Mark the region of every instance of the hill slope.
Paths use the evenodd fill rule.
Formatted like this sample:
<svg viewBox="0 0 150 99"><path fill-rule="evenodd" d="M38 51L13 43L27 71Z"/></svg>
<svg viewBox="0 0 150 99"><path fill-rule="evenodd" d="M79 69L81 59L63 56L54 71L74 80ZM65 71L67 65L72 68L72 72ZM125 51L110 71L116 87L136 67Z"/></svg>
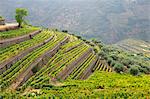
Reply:
<svg viewBox="0 0 150 99"><path fill-rule="evenodd" d="M88 44L74 36L67 34L68 33L59 32L55 30L49 30L43 29L41 33L31 36L28 32L28 37L29 35L30 39L19 43L14 40L10 42L15 42L19 44L15 44L7 45L8 47L4 46L4 48L0 48L1 52L0 57L0 74L1 82L0 80L1 90L8 88L9 89L16 89L21 86L27 81L27 84L33 82L34 82L38 79L43 79L43 81L50 81L54 79L58 80L59 79L64 80L68 78L75 79L86 79L94 72L93 68L95 68L100 65L103 65L104 70L110 72L112 71L105 61L99 58L94 51L92 46ZM14 32L18 31L18 32L23 30L21 29L17 29L19 30L13 30L7 31L8 37L8 42L10 35ZM27 80L31 78L31 80ZM24 29L28 30L27 28ZM3 33L5 32L0 32ZM25 38L20 38L23 39ZM99 61L98 63L96 62Z"/></svg>
<svg viewBox="0 0 150 99"><path fill-rule="evenodd" d="M0 7L0 15L1 15L7 18L5 19L13 20L14 13L16 8L19 7L24 7L28 9L30 13L32 13L28 18L33 25L45 26L46 27L56 28L69 30L69 32L75 33L87 39L95 38L99 40L101 40L106 43L115 43L118 41L129 38L135 38L145 40L150 40L150 34L149 36L150 26L150 16L149 14L150 4L149 0L43 0L45 1L39 0L20 0L22 1L14 0L1 0Z"/></svg>
<svg viewBox="0 0 150 99"><path fill-rule="evenodd" d="M142 53L150 57L150 43L149 42L141 41L143 40L131 39L128 39L121 41L116 44L117 47L122 49L126 51L137 53Z"/></svg>
<svg viewBox="0 0 150 99"><path fill-rule="evenodd" d="M1 93L0 95L5 97L6 98L11 98L9 97L18 98L62 98L88 98L92 99L99 98L106 98L110 99L115 98L119 99L122 98L149 98L150 96L150 90L149 92L150 85L150 81L149 83L150 78L149 75L145 75L134 77L136 76L126 75L122 75L114 73L99 72L95 72L90 78L84 81L78 80L68 80L64 82L54 82L50 84L46 81L43 82L39 80L31 84L28 85L33 86L28 88L22 93L20 95L19 92L11 92ZM36 86L35 84L36 82Z"/></svg>
<svg viewBox="0 0 150 99"><path fill-rule="evenodd" d="M142 55L134 55L130 53L126 53L115 48L108 47L99 42L95 41L88 41L83 39L79 36L71 35L65 32L61 32L57 30L44 29L33 27L28 26L19 29L0 32L2 34L7 34L7 36L4 36L4 42L0 43L0 44L6 46L1 46L0 51L0 98L27 98L31 97L38 98L51 97L56 98L76 98L80 97L85 98L92 97L90 98L103 97L122 97L120 98L131 97L133 98L138 97L142 98L149 97L149 75L144 75L150 73L150 63L149 58ZM133 75L139 75L140 73L144 73L138 77L132 76L127 73L133 68L131 67L136 67L136 71L138 68L138 73ZM30 33L35 31L39 31L35 36ZM118 74L114 72L114 70L120 73L125 73L123 74ZM7 42L12 38L11 42ZM117 65L119 61L121 65ZM99 71L106 71L104 72L97 72ZM116 61L115 65L113 60ZM109 60L111 57L111 61Z"/></svg>

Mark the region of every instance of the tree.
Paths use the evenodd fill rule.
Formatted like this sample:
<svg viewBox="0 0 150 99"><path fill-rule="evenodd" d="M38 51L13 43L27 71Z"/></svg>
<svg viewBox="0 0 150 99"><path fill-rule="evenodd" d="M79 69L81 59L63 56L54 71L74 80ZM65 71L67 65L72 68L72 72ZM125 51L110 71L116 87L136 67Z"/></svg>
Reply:
<svg viewBox="0 0 150 99"><path fill-rule="evenodd" d="M68 30L62 30L62 32L67 33L68 33Z"/></svg>
<svg viewBox="0 0 150 99"><path fill-rule="evenodd" d="M118 73L123 72L124 66L122 64L118 63L116 63L114 67L114 70Z"/></svg>
<svg viewBox="0 0 150 99"><path fill-rule="evenodd" d="M130 74L134 75L138 75L139 74L139 70L137 66L132 66L129 71L130 71Z"/></svg>
<svg viewBox="0 0 150 99"><path fill-rule="evenodd" d="M28 11L24 8L18 8L17 7L16 12L15 18L19 25L17 26L20 27L21 27L22 23L25 22L24 18L26 18L24 17L28 15Z"/></svg>
<svg viewBox="0 0 150 99"><path fill-rule="evenodd" d="M2 15L1 17L0 15L0 19L3 19Z"/></svg>

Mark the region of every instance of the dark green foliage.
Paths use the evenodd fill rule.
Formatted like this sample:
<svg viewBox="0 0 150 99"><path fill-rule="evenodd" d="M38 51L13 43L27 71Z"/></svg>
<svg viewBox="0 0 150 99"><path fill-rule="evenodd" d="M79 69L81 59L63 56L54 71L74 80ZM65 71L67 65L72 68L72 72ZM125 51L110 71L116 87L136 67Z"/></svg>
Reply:
<svg viewBox="0 0 150 99"><path fill-rule="evenodd" d="M139 71L138 66L134 65L136 66L132 66L129 71L130 71L130 74L134 75L138 75L139 73Z"/></svg>
<svg viewBox="0 0 150 99"><path fill-rule="evenodd" d="M122 64L118 63L117 62L114 66L114 70L118 73L123 72L124 66Z"/></svg>
<svg viewBox="0 0 150 99"><path fill-rule="evenodd" d="M24 8L18 8L17 7L16 12L15 18L19 25L18 27L21 27L22 23L25 22L24 17L28 15L28 11Z"/></svg>
<svg viewBox="0 0 150 99"><path fill-rule="evenodd" d="M94 47L95 45L93 43L89 43L90 46Z"/></svg>
<svg viewBox="0 0 150 99"><path fill-rule="evenodd" d="M0 20L4 20L4 17L0 16Z"/></svg>
<svg viewBox="0 0 150 99"><path fill-rule="evenodd" d="M86 39L81 39L85 42L86 42Z"/></svg>
<svg viewBox="0 0 150 99"><path fill-rule="evenodd" d="M114 67L116 63L115 61L112 61L111 64L112 67Z"/></svg>
<svg viewBox="0 0 150 99"><path fill-rule="evenodd" d="M96 44L100 43L95 39L92 39L92 42Z"/></svg>
<svg viewBox="0 0 150 99"><path fill-rule="evenodd" d="M82 39L82 37L80 36L75 36L79 39Z"/></svg>
<svg viewBox="0 0 150 99"><path fill-rule="evenodd" d="M113 61L113 59L112 58L108 58L107 61L107 62L110 66Z"/></svg>
<svg viewBox="0 0 150 99"><path fill-rule="evenodd" d="M68 33L68 30L62 30L62 32L67 33Z"/></svg>
<svg viewBox="0 0 150 99"><path fill-rule="evenodd" d="M131 65L138 65L138 67L140 71L140 72L148 74L149 72L150 74L150 60L149 58L142 55L141 53L139 54L132 53L123 51L123 50L116 48L112 46L104 46L100 49L103 50L99 53L99 57L100 55L103 59L107 60L107 63L111 66L113 67L116 63L119 63L128 68L124 68L123 72L125 72L133 66Z"/></svg>
<svg viewBox="0 0 150 99"><path fill-rule="evenodd" d="M94 49L94 52L97 53L98 53L98 51L95 47Z"/></svg>
<svg viewBox="0 0 150 99"><path fill-rule="evenodd" d="M33 73L36 73L38 70L39 69L35 66L32 70Z"/></svg>
<svg viewBox="0 0 150 99"><path fill-rule="evenodd" d="M118 60L118 59L117 55L113 54L109 56L114 60Z"/></svg>
<svg viewBox="0 0 150 99"><path fill-rule="evenodd" d="M133 64L132 60L127 59L123 59L121 62L126 66L129 68L130 66L128 65L133 65Z"/></svg>
<svg viewBox="0 0 150 99"><path fill-rule="evenodd" d="M104 51L101 51L99 54L99 56L103 57L107 55L106 54Z"/></svg>
<svg viewBox="0 0 150 99"><path fill-rule="evenodd" d="M86 41L84 42L90 45L92 43L90 41Z"/></svg>

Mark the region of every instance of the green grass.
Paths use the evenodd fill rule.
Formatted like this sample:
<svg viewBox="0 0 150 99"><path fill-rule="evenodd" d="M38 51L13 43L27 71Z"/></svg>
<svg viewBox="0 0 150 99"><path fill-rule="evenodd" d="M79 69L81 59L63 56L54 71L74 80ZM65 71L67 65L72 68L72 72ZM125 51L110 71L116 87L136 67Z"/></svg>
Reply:
<svg viewBox="0 0 150 99"><path fill-rule="evenodd" d="M11 38L24 35L30 33L34 31L39 30L39 28L35 27L29 27L25 26L27 27L16 29L18 30L13 30L2 32L0 34L0 40Z"/></svg>

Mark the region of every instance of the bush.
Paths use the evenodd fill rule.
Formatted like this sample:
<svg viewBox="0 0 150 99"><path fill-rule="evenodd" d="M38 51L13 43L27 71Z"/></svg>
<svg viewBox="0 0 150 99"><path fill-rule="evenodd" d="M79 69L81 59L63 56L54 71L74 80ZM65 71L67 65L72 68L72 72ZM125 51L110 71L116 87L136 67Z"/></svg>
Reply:
<svg viewBox="0 0 150 99"><path fill-rule="evenodd" d="M109 52L109 48L105 47L104 48L103 46L101 50L107 53Z"/></svg>
<svg viewBox="0 0 150 99"><path fill-rule="evenodd" d="M100 51L98 55L102 57L107 55L106 54L104 51L101 51L101 53Z"/></svg>
<svg viewBox="0 0 150 99"><path fill-rule="evenodd" d="M62 32L67 33L69 32L66 30L62 30Z"/></svg>
<svg viewBox="0 0 150 99"><path fill-rule="evenodd" d="M0 20L3 19L5 19L1 16L0 15Z"/></svg>
<svg viewBox="0 0 150 99"><path fill-rule="evenodd" d="M94 52L97 53L98 53L98 51L95 47L94 49Z"/></svg>
<svg viewBox="0 0 150 99"><path fill-rule="evenodd" d="M138 75L139 74L139 70L137 66L132 66L129 71L130 73L130 74L134 75Z"/></svg>
<svg viewBox="0 0 150 99"><path fill-rule="evenodd" d="M141 68L143 67L139 68L139 71L143 73L148 74L149 73L147 69L148 68Z"/></svg>
<svg viewBox="0 0 150 99"><path fill-rule="evenodd" d="M123 72L124 66L122 64L118 63L116 63L114 67L114 70L118 73Z"/></svg>
<svg viewBox="0 0 150 99"><path fill-rule="evenodd" d="M125 66L129 67L129 65L133 65L132 61L131 61L128 59L123 59L122 62Z"/></svg>
<svg viewBox="0 0 150 99"><path fill-rule="evenodd" d="M109 56L113 58L113 60L118 60L118 59L117 55L113 54Z"/></svg>
<svg viewBox="0 0 150 99"><path fill-rule="evenodd" d="M111 64L112 67L114 67L116 63L115 61L112 61Z"/></svg>
<svg viewBox="0 0 150 99"><path fill-rule="evenodd" d="M82 37L80 36L75 36L79 39L82 39Z"/></svg>
<svg viewBox="0 0 150 99"><path fill-rule="evenodd" d="M108 65L112 65L111 64L113 60L112 58L108 58L107 61Z"/></svg>

